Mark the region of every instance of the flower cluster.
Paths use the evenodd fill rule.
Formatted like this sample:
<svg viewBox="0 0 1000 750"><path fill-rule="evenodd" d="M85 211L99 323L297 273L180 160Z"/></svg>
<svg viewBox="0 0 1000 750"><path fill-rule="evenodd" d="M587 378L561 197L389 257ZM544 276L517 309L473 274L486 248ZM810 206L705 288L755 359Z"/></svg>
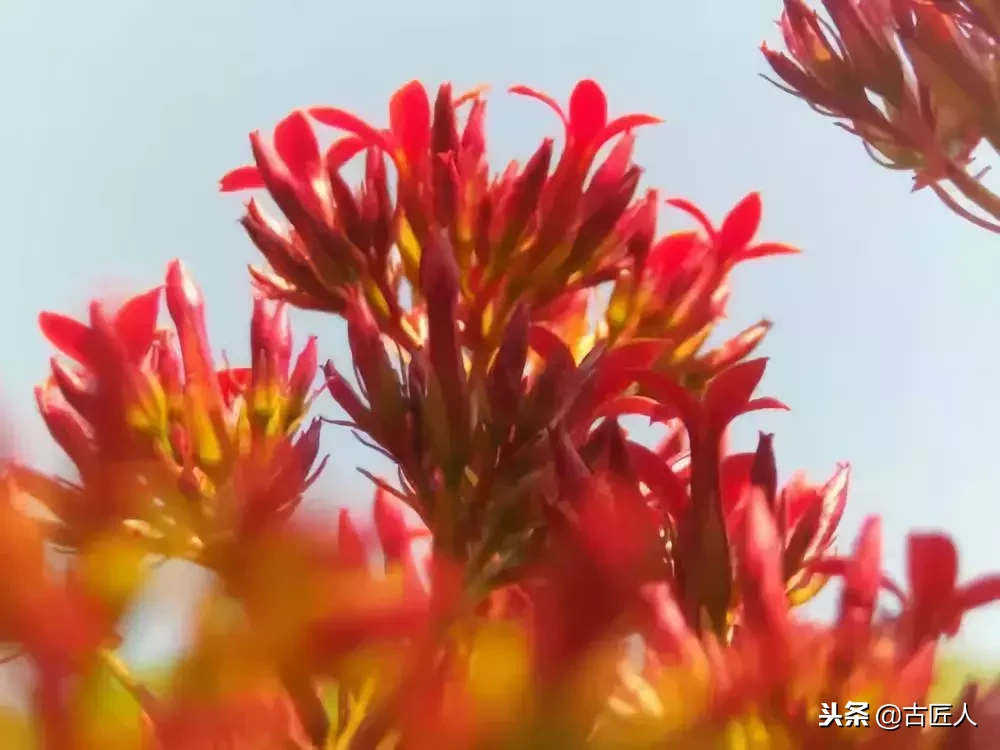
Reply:
<svg viewBox="0 0 1000 750"><path fill-rule="evenodd" d="M332 106L292 112L267 136L251 134L252 163L222 177L222 191L265 190L285 218L276 221L251 197L241 223L268 265L250 270L254 289L247 368L220 367L208 341L201 293L179 260L169 264L163 284L111 310L95 301L85 323L46 311L40 329L60 355L36 395L44 423L77 470L70 481L10 461L2 465L0 551L15 574L0 579L0 637L17 644L39 669L34 704L46 747L250 748L715 747L918 747L965 750L998 729L993 693L964 696L979 732L911 728L898 733L821 726L821 707L863 698L873 704L924 704L932 685L938 641L957 632L964 613L1000 598L1000 576L959 584L956 549L942 534L911 534L905 588L882 574L880 523L869 518L848 555L833 546L850 487L847 464L816 484L800 474L780 485L772 434L762 433L752 451L730 446L729 425L748 412L788 408L757 391L768 361L752 355L771 324L762 320L713 348L706 343L726 313L731 270L743 262L797 250L758 238L761 198L746 195L716 224L689 202L638 190L642 169L631 161L636 131L658 120L642 113L611 117L603 89L587 79L575 85L567 106L521 85L511 91L546 103L564 125L561 147L547 138L528 160L491 173L486 156L484 94L408 83L393 95L385 129ZM156 559L183 559L211 571L216 582L200 607L194 644L172 669L162 692L142 686L115 655L116 629ZM375 478L370 524L343 509L326 519L294 512L326 460L318 457L324 421L350 430L397 465L398 477ZM110 669L141 708L142 726L132 741L110 741L83 721L93 674ZM346 320L353 376L319 360L315 337L295 353L287 312L289 306L333 314ZM840 608L832 623L813 623L796 610L832 578L841 582ZM657 227L664 202L692 217L697 229L662 233ZM665 430L655 445L640 441L621 422L637 415ZM304 420L314 401L326 396L347 418ZM46 542L67 552L65 575L56 575L43 561ZM364 161L360 184L353 188L342 174L356 156ZM787 28L813 28L799 14ZM164 299L171 326L160 327Z"/></svg>
<svg viewBox="0 0 1000 750"><path fill-rule="evenodd" d="M913 172L914 190L929 187L950 210L978 226L1000 233L1000 198L980 181L989 167L970 172L975 150L985 142L996 152L1000 146L1000 81L997 77L997 51L1000 40L1000 8L991 0L822 0L829 22L801 0L785 0L780 26L787 54L762 47L766 59L781 81L778 86L807 101L815 110L841 121L840 125L860 138L873 160L891 169Z"/></svg>

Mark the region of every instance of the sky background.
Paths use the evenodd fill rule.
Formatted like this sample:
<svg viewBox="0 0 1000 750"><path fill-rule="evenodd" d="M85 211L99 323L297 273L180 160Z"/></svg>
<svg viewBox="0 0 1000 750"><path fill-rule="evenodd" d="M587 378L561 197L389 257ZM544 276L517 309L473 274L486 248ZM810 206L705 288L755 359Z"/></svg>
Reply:
<svg viewBox="0 0 1000 750"><path fill-rule="evenodd" d="M840 460L851 460L854 474L842 545L867 513L884 515L889 570L902 573L904 536L909 529L945 529L959 541L963 576L1000 568L997 447L1000 297L1000 250L994 237L957 219L929 194L910 195L908 177L871 164L858 142L757 76L767 69L758 50L761 39L775 40L780 3L548 0L381 2L221 0L164 2L11 0L0 3L0 203L4 280L0 311L0 400L15 419L18 448L43 466L62 467L33 410L31 387L45 376L50 351L34 323L41 308L82 315L91 296L157 285L169 258L183 257L205 291L212 342L236 363L245 358L250 298L245 264L259 260L237 223L243 198L217 194L216 181L228 169L249 161L248 131L269 129L293 107L334 103L384 125L390 93L412 77L434 86L449 79L458 88L491 84L488 137L495 169L531 153L542 136L559 134L558 121L540 105L504 94L506 86L523 82L566 100L575 80L593 76L607 89L612 112L645 111L664 117L666 124L641 132L636 159L646 167L645 184L694 200L718 220L746 191L761 190L765 204L764 237L799 245L803 256L762 261L737 273L731 312L733 330L767 316L776 323L762 351L773 358L762 389L791 405L792 412L744 420L735 434L743 449L752 450L756 428L775 431L781 476L799 469L822 481ZM167 569L141 606L128 646L132 658L156 662L177 643L187 573ZM363 506L371 492L353 466L384 467L346 433L328 429L324 443L334 457L319 488L322 495ZM299 339L317 332L325 355L346 364L344 332L338 323L299 313L294 319ZM995 612L969 616L959 648L1000 657ZM335 414L330 398L317 405L321 413Z"/></svg>

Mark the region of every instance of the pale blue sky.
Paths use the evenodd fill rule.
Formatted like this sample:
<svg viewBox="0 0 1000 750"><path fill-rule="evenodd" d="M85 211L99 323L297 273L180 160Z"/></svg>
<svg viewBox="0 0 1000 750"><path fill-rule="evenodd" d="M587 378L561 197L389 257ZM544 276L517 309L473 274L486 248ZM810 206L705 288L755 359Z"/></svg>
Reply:
<svg viewBox="0 0 1000 750"><path fill-rule="evenodd" d="M557 134L557 122L540 106L502 94L508 84L527 83L564 100L576 79L593 76L605 86L614 112L647 111L664 117L667 124L641 133L637 158L647 167L646 183L699 202L716 218L751 188L764 193L766 236L802 246L804 256L763 262L738 274L731 314L735 327L768 315L777 324L763 351L774 358L764 384L794 410L745 421L738 432L748 450L757 427L775 430L781 475L802 468L823 479L839 460L852 460L855 472L846 532L867 512L885 515L891 568L900 571L903 534L910 528L943 528L960 541L963 575L1000 567L995 426L1000 416L1000 357L996 350L1000 248L993 237L954 218L931 195L909 195L907 177L875 168L854 140L760 79L759 41L772 38L780 2L666 2L662 0L481 2L454 0L340 2L336 0L176 0L167 2L8 0L0 5L0 133L5 287L0 299L0 397L19 419L19 443L37 460L57 466L32 409L31 386L43 377L49 352L34 324L41 307L80 313L90 295L103 290L156 284L167 260L180 255L193 270L206 293L213 340L236 360L244 356L249 303L246 262L258 260L239 227L240 200L215 193L217 178L248 159L247 131L269 128L292 107L332 102L384 123L388 95L407 79L493 85L489 136L495 167L530 154L540 137ZM323 486L367 499L367 488L352 466L380 466L347 435L330 430L325 441L335 455ZM345 346L340 325L298 315L298 333L321 333L324 354L344 362ZM964 643L1000 655L996 614L969 618ZM138 651L153 659L177 625L168 617L157 631L142 630ZM171 586L163 586L161 615L176 609Z"/></svg>

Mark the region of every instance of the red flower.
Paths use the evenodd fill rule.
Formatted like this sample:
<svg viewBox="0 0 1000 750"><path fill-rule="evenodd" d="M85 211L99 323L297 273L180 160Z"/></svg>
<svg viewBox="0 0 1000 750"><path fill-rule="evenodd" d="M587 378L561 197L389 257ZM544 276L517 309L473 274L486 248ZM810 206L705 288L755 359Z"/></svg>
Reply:
<svg viewBox="0 0 1000 750"><path fill-rule="evenodd" d="M907 559L909 594L901 617L910 629L914 645L929 641L935 641L941 636L953 637L959 632L962 618L966 612L1000 600L1000 575L979 576L963 586L958 584L958 554L955 546L949 537L941 533L913 533L908 536Z"/></svg>

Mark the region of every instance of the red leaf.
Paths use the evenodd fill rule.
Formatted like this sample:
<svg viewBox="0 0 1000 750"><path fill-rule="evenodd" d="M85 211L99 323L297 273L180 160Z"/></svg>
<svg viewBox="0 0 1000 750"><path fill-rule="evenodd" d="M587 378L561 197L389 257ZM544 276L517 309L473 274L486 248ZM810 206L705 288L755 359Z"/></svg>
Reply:
<svg viewBox="0 0 1000 750"><path fill-rule="evenodd" d="M762 212L762 206L759 193L751 192L742 199L726 216L719 231L718 242L719 247L725 258L738 253L749 245L759 228Z"/></svg>
<svg viewBox="0 0 1000 750"><path fill-rule="evenodd" d="M607 123L607 99L601 87L594 80L584 79L577 83L571 94L569 105L569 114L568 135L578 146L597 146L599 138Z"/></svg>
<svg viewBox="0 0 1000 750"><path fill-rule="evenodd" d="M292 176L303 182L310 182L322 171L319 144L304 112L296 110L286 117L276 126L274 133L275 150Z"/></svg>
<svg viewBox="0 0 1000 750"><path fill-rule="evenodd" d="M219 190L224 193L241 191L243 190L264 188L265 184L258 169L255 165L246 165L234 169L223 175L219 182Z"/></svg>
<svg viewBox="0 0 1000 750"><path fill-rule="evenodd" d="M125 302L117 312L114 319L114 328L124 344L130 361L137 364L149 351L155 337L162 287L158 286L146 292L132 297Z"/></svg>
<svg viewBox="0 0 1000 750"><path fill-rule="evenodd" d="M507 89L510 93L535 99L544 103L553 111L554 111L566 127L569 127L568 119L562 108L555 99L548 95L526 86L522 85L516 85Z"/></svg>
<svg viewBox="0 0 1000 750"><path fill-rule="evenodd" d="M709 381L704 398L707 410L720 429L740 413L748 406L753 394L764 374L768 358L759 358L739 363L721 372Z"/></svg>
<svg viewBox="0 0 1000 750"><path fill-rule="evenodd" d="M76 320L57 313L44 311L40 314L38 320L39 326L46 339L61 352L83 365L92 369L96 363L93 360L95 353L94 333L88 326Z"/></svg>
<svg viewBox="0 0 1000 750"><path fill-rule="evenodd" d="M411 168L422 162L430 146L431 130L431 110L427 92L419 81L413 80L401 87L390 99L390 128L396 143L406 156L407 162Z"/></svg>

